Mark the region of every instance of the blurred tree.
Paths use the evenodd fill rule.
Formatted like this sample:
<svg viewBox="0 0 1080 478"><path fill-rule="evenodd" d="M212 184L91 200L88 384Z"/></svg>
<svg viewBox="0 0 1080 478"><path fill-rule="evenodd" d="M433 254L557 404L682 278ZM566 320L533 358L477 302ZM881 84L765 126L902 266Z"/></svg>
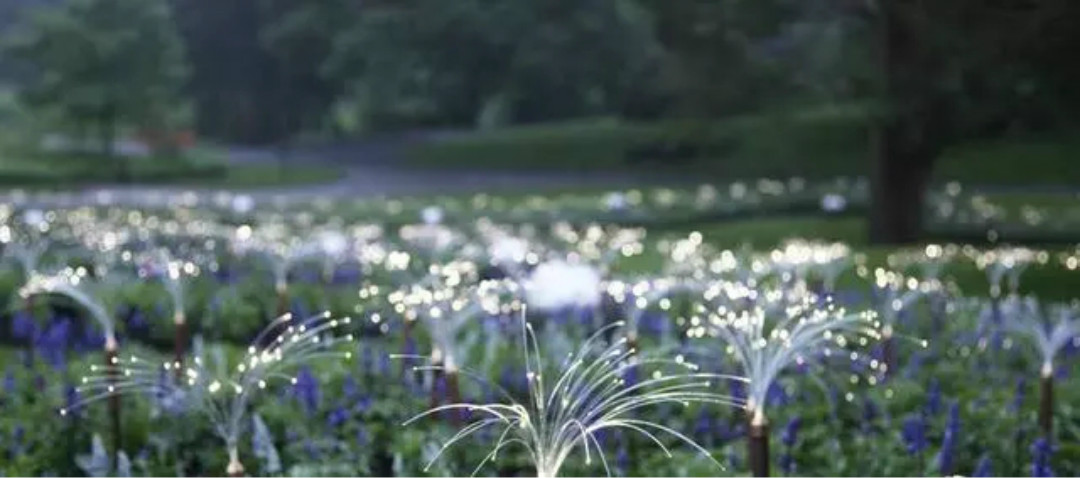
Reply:
<svg viewBox="0 0 1080 478"><path fill-rule="evenodd" d="M69 0L60 6L32 10L28 22L13 32L6 46L8 52L32 68L35 78L22 93L29 105L57 110L63 117L81 127L93 125L98 131L102 154L112 157L118 126L135 124L158 126L166 121L186 74L183 51L166 3L160 0Z"/></svg>
<svg viewBox="0 0 1080 478"><path fill-rule="evenodd" d="M1071 88L1062 78L1076 78L1075 53L1080 46L1077 36L1068 25L1080 20L1080 9L1071 0L956 0L942 3L917 0L849 0L873 26L876 33L880 110L873 120L873 186L870 226L871 240L878 243L898 243L916 241L921 233L924 192L935 161L949 145L971 134L998 134L1036 118L1067 110L1054 103L1069 97ZM1039 98L1051 99L1038 108Z"/></svg>
<svg viewBox="0 0 1080 478"><path fill-rule="evenodd" d="M793 93L790 57L799 45L783 34L785 26L805 16L808 5L820 2L791 0L729 0L721 2L700 0L679 1L659 0L636 0L653 14L657 39L666 51L665 78L669 89L675 93L677 114L714 117L748 111L766 104L783 102Z"/></svg>
<svg viewBox="0 0 1080 478"><path fill-rule="evenodd" d="M650 16L630 0L607 0L528 2L512 0L417 0L366 6L358 21L337 37L325 71L338 80L375 115L391 121L396 117L431 123L467 124L548 120L582 115L618 113L643 90L651 89L660 51L652 33Z"/></svg>
<svg viewBox="0 0 1080 478"><path fill-rule="evenodd" d="M22 12L27 9L47 5L58 3L59 0L0 0L0 37L5 37L18 19L23 17ZM0 54L0 83L15 81L22 78L21 71L9 59Z"/></svg>
<svg viewBox="0 0 1080 478"><path fill-rule="evenodd" d="M317 2L298 0L261 0L259 5L261 14L259 37L261 44L274 60L276 99L280 116L280 134L286 136L300 130L317 130L323 127L328 116L329 109L340 90L340 83L322 72L323 64L328 60L336 36L358 18L360 3L347 0L324 0Z"/></svg>
<svg viewBox="0 0 1080 478"><path fill-rule="evenodd" d="M201 134L227 141L257 143L270 141L278 134L279 125L275 92L275 72L273 59L260 42L261 18L258 0L170 0L179 30L192 65L191 78L187 85L187 91L193 98L196 105L196 123Z"/></svg>

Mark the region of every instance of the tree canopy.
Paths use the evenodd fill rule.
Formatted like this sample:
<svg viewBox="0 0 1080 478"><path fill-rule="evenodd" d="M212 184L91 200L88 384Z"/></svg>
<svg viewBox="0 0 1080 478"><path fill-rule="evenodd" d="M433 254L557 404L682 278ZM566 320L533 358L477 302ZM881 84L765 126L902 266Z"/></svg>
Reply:
<svg viewBox="0 0 1080 478"><path fill-rule="evenodd" d="M168 119L187 74L182 44L176 32L169 7L163 0L69 0L57 7L32 10L28 21L8 36L7 52L29 68L34 78L22 92L28 104L57 112L80 129L95 125L100 132L103 151L110 154L116 129L123 124L162 124Z"/></svg>
<svg viewBox="0 0 1080 478"><path fill-rule="evenodd" d="M74 119L100 115L110 91L127 91L122 99L106 101L132 117L137 107L160 103L137 96L160 96L181 83L197 107L197 126L203 133L229 140L264 142L306 131L353 133L363 130L427 126L484 127L587 116L660 117L714 117L821 102L883 105L880 79L882 12L896 10L910 18L912 48L933 52L913 72L950 99L950 127L963 134L991 134L1004 128L1044 127L1070 120L1080 97L1072 86L1080 75L1070 58L1079 40L1070 20L1078 18L1077 5L1069 0L916 2L889 0L728 0L724 1L594 0L527 2L512 0L407 0L403 1L197 0L33 0L59 7L39 9L18 27L21 45L11 51L35 67L42 81L29 81L37 99L54 98ZM0 0L0 11L12 10L28 0ZM185 78L180 46L188 53L191 74ZM129 85L150 83L161 88L133 88Z"/></svg>

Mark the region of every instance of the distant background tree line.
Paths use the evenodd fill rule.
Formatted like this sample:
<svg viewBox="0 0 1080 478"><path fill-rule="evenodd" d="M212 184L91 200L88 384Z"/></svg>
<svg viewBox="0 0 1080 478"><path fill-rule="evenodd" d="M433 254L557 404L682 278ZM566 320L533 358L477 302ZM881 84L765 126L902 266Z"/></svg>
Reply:
<svg viewBox="0 0 1080 478"><path fill-rule="evenodd" d="M789 108L826 102L868 104L881 92L885 58L879 35L893 6L913 32L906 44L926 52L910 66L931 87L963 105L952 122L970 133L985 134L1016 127L1044 128L1060 123L1079 101L1080 62L1075 61L1077 2L1066 0L957 0L943 3L900 0L365 0L0 0L0 25L9 35L9 47L0 67L9 81L40 82L30 96L60 104L67 118L116 116L129 121L157 120L181 101L191 107L190 119L202 135L229 141L268 143L303 132L347 135L365 131L421 127L490 127L591 116L712 118L768 108Z"/></svg>
<svg viewBox="0 0 1080 478"><path fill-rule="evenodd" d="M0 0L0 27L6 32L0 74L16 87L24 103L81 134L97 133L108 150L118 129L194 127L201 136L228 142L288 144L302 135L340 137L385 130L428 128L492 128L600 116L636 121L687 120L684 124L765 112L795 114L828 105L844 113L843 129L863 131L874 184L870 230L876 241L904 242L918 237L925 186L942 151L959 140L1074 127L1080 108L1080 1L1067 0L199 0Z"/></svg>

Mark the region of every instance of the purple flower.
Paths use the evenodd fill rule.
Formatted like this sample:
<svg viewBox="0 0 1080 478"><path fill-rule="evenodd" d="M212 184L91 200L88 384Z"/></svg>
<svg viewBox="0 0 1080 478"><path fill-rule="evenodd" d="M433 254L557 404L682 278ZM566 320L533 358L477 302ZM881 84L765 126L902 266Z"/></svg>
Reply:
<svg viewBox="0 0 1080 478"><path fill-rule="evenodd" d="M501 369L499 377L499 385L504 389L510 391L517 391L517 385L518 381L516 378L516 374L513 366L506 362Z"/></svg>
<svg viewBox="0 0 1080 478"><path fill-rule="evenodd" d="M915 352L910 355L909 359L904 368L903 374L905 378L912 378L920 369L925 359L925 354L919 352Z"/></svg>
<svg viewBox="0 0 1080 478"><path fill-rule="evenodd" d="M363 414L367 412L371 407L373 400L370 396L365 396L360 397L353 406L353 413L358 414Z"/></svg>
<svg viewBox="0 0 1080 478"><path fill-rule="evenodd" d="M664 315L654 312L646 311L639 320L639 329L644 333L653 336L661 336L667 331L665 326L668 321Z"/></svg>
<svg viewBox="0 0 1080 478"><path fill-rule="evenodd" d="M622 443L617 450L615 460L615 470L617 475L622 476L628 476L631 462L629 454L626 446Z"/></svg>
<svg viewBox="0 0 1080 478"><path fill-rule="evenodd" d="M909 454L915 454L920 452L926 448L927 444L926 435L926 423L921 415L916 414L911 416L904 420L901 431L901 437L906 449Z"/></svg>
<svg viewBox="0 0 1080 478"><path fill-rule="evenodd" d="M1050 461L1054 451L1054 447L1044 438L1039 438L1033 444L1031 448L1032 457L1031 474L1034 477L1053 477L1054 473L1051 467Z"/></svg>
<svg viewBox="0 0 1080 478"><path fill-rule="evenodd" d="M959 433L960 422L959 409L959 403L955 401L950 405L947 419L945 433L954 435Z"/></svg>
<svg viewBox="0 0 1080 478"><path fill-rule="evenodd" d="M864 399L861 428L864 433L869 433L873 431L875 422L880 414L880 411L876 403L876 402L869 398Z"/></svg>
<svg viewBox="0 0 1080 478"><path fill-rule="evenodd" d="M303 301L299 298L294 298L291 304L290 311L294 317L309 317L308 310Z"/></svg>
<svg viewBox="0 0 1080 478"><path fill-rule="evenodd" d="M796 470L795 461L793 457L790 453L784 452L779 458L779 466L782 471L785 475L790 475L794 474Z"/></svg>
<svg viewBox="0 0 1080 478"><path fill-rule="evenodd" d="M945 318L947 314L948 300L946 296L942 294L936 294L931 296L929 304L931 322L933 325L933 330L936 332L943 330Z"/></svg>
<svg viewBox="0 0 1080 478"><path fill-rule="evenodd" d="M1003 332L999 329L995 328L991 334L990 338L991 348L995 351L999 351L1003 349L1004 345L1005 336Z"/></svg>
<svg viewBox="0 0 1080 478"><path fill-rule="evenodd" d="M368 376L373 373L375 366L375 360L372 348L370 347L364 347L361 356L361 372L364 376Z"/></svg>
<svg viewBox="0 0 1080 478"><path fill-rule="evenodd" d="M70 342L72 337L73 323L72 319L66 317L59 318L52 323L49 329L49 336L51 344L59 348L66 348Z"/></svg>
<svg viewBox="0 0 1080 478"><path fill-rule="evenodd" d="M1026 378L1022 377L1017 380L1013 400L1008 407L1012 411L1017 412L1021 410L1025 398L1026 382Z"/></svg>
<svg viewBox="0 0 1080 478"><path fill-rule="evenodd" d="M31 316L26 311L18 310L13 315L10 327L12 338L19 341L29 341L37 334L37 324Z"/></svg>
<svg viewBox="0 0 1080 478"><path fill-rule="evenodd" d="M11 456L18 456L23 454L26 450L25 444L23 442L25 435L25 428L20 424L15 426L12 432L12 442L8 449Z"/></svg>
<svg viewBox="0 0 1080 478"><path fill-rule="evenodd" d="M769 388L766 395L766 403L770 406L781 406L786 405L790 401L785 389L777 383L773 383Z"/></svg>
<svg viewBox="0 0 1080 478"><path fill-rule="evenodd" d="M405 340L403 346L403 350L402 354L408 356L418 355L417 354L418 349L415 338L410 335Z"/></svg>
<svg viewBox="0 0 1080 478"><path fill-rule="evenodd" d="M801 418L795 417L788 421L781 435L781 440L784 446L791 448L795 444L798 438L798 433L801 426Z"/></svg>
<svg viewBox="0 0 1080 478"><path fill-rule="evenodd" d="M933 416L938 414L941 408L941 392L939 383L936 379L932 379L927 391L927 401L925 407L925 411L928 416Z"/></svg>
<svg viewBox="0 0 1080 478"><path fill-rule="evenodd" d="M733 447L727 447L726 458L728 465L728 469L740 469L740 463L739 458Z"/></svg>
<svg viewBox="0 0 1080 478"><path fill-rule="evenodd" d="M322 280L319 271L309 268L305 268L299 269L294 272L292 280L302 283L313 284L317 284Z"/></svg>
<svg viewBox="0 0 1080 478"><path fill-rule="evenodd" d="M630 366L625 369L623 376L626 387L632 387L638 383L639 379L640 371L638 366Z"/></svg>
<svg viewBox="0 0 1080 478"><path fill-rule="evenodd" d="M223 302L223 298L219 295L214 295L210 302L209 307L209 316L214 317L220 317L222 309Z"/></svg>
<svg viewBox="0 0 1080 478"><path fill-rule="evenodd" d="M1075 339L1068 341L1062 350L1062 356L1066 358L1072 358L1076 356L1078 351L1080 351L1080 340Z"/></svg>
<svg viewBox="0 0 1080 478"><path fill-rule="evenodd" d="M983 454L978 461L974 470L971 475L973 477L989 477L994 475L991 458L987 454Z"/></svg>
<svg viewBox="0 0 1080 478"><path fill-rule="evenodd" d="M950 405L944 432L942 445L937 457L937 463L939 471L942 475L949 475L954 474L952 470L956 445L960 429L959 403L954 400Z"/></svg>
<svg viewBox="0 0 1080 478"><path fill-rule="evenodd" d="M738 439L745 436L745 421L736 419L734 425L727 422L720 422L719 433L717 439L722 442L725 442Z"/></svg>
<svg viewBox="0 0 1080 478"><path fill-rule="evenodd" d="M728 380L729 387L731 396L740 401L746 399L746 392L745 385L741 382L737 380Z"/></svg>
<svg viewBox="0 0 1080 478"><path fill-rule="evenodd" d="M351 375L344 378L342 385L342 393L344 397L348 400L355 398L359 393L359 389L356 381Z"/></svg>
<svg viewBox="0 0 1080 478"><path fill-rule="evenodd" d="M62 370L66 367L65 352L71 337L72 323L70 319L65 318L52 321L45 330L40 330L34 340L35 347L44 359L56 370Z"/></svg>
<svg viewBox="0 0 1080 478"><path fill-rule="evenodd" d="M305 366L301 368L295 379L293 387L293 395L301 404L308 415L314 414L318 407L320 399L319 385L315 377L311 371L310 367Z"/></svg>
<svg viewBox="0 0 1080 478"><path fill-rule="evenodd" d="M948 430L946 430L943 439L941 447L937 456L937 465L940 473L944 476L951 475L951 473L956 445L956 435Z"/></svg>
<svg viewBox="0 0 1080 478"><path fill-rule="evenodd" d="M388 354L384 353L379 354L379 368L378 373L383 376L389 376L391 368L390 358Z"/></svg>
<svg viewBox="0 0 1080 478"><path fill-rule="evenodd" d="M314 442L310 439L306 439L304 442L304 449L307 454L311 460L319 460L321 454L320 451Z"/></svg>
<svg viewBox="0 0 1080 478"><path fill-rule="evenodd" d="M139 308L132 308L132 309L127 321L128 328L132 333L140 332L144 332L148 329L149 325L145 317L145 316Z"/></svg>
<svg viewBox="0 0 1080 478"><path fill-rule="evenodd" d="M586 330L591 331L594 327L595 319L593 309L586 307L582 307L578 308L571 308L567 310L567 315L571 314L575 314L579 325L580 325Z"/></svg>
<svg viewBox="0 0 1080 478"><path fill-rule="evenodd" d="M610 432L609 429L601 429L593 432L593 436L597 443L598 443L601 450L605 448L609 440L609 436Z"/></svg>
<svg viewBox="0 0 1080 478"><path fill-rule="evenodd" d="M84 333L81 339L81 344L85 349L92 350L97 350L103 348L105 342L105 338L102 332L91 326L84 327Z"/></svg>
<svg viewBox="0 0 1080 478"><path fill-rule="evenodd" d="M337 429L344 424L349 418L349 413L343 406L339 405L327 415L327 425L331 428Z"/></svg>
<svg viewBox="0 0 1080 478"><path fill-rule="evenodd" d="M335 267L332 274L331 282L335 285L353 284L359 282L362 277L362 271L354 265L347 265L340 267Z"/></svg>
<svg viewBox="0 0 1080 478"><path fill-rule="evenodd" d="M67 415L71 416L79 412L79 408L78 403L80 399L80 395L76 387L69 385L65 386L65 395L64 399Z"/></svg>
<svg viewBox="0 0 1080 478"><path fill-rule="evenodd" d="M702 408L695 422L694 429L694 435L706 442L711 442L713 429L713 419L709 415L706 409Z"/></svg>
<svg viewBox="0 0 1080 478"><path fill-rule="evenodd" d="M3 381L3 388L6 395L10 395L15 392L16 382L14 371L9 367L6 369Z"/></svg>
<svg viewBox="0 0 1080 478"><path fill-rule="evenodd" d="M172 374L164 369L160 369L158 375L156 389L153 394L153 399L156 406L170 412L179 410L180 402L172 399L170 392L174 383Z"/></svg>

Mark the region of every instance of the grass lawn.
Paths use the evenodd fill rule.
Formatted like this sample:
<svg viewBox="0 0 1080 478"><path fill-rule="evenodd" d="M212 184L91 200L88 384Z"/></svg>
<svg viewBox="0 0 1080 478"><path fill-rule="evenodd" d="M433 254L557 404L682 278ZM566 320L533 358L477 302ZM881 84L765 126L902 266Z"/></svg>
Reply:
<svg viewBox="0 0 1080 478"><path fill-rule="evenodd" d="M868 174L868 128L858 116L842 110L827 110L813 114L758 116L711 122L676 121L637 123L606 119L514 127L488 132L480 132L416 145L405 154L409 164L419 167L511 170L610 171L638 172L653 177L660 175L706 175L725 179L800 176L810 178L827 178ZM1068 167L1080 157L1080 135L1061 134L969 143L950 148L937 164L935 179L941 181L955 180L979 184L1075 184L1080 182L1080 168ZM632 162L626 158L642 146L667 141L692 145L693 149L684 160L670 159Z"/></svg>
<svg viewBox="0 0 1080 478"><path fill-rule="evenodd" d="M692 231L701 232L706 243L721 249L736 249L749 244L755 251L767 251L790 239L798 238L809 240L846 242L857 253L865 254L867 267L871 270L876 267L886 267L889 254L896 252L894 247L866 245L866 220L857 217L815 218L792 217L761 218L719 223L701 223L693 226L664 230L650 230L650 236L684 236ZM1024 274L1021 283L1022 292L1037 293L1042 300L1073 300L1080 289L1080 272L1067 269L1055 259L1057 253L1074 250L1060 246L1049 246L1045 249L1051 253L1051 260L1045 265L1032 266ZM944 269L944 276L952 278L965 295L988 295L988 285L985 273L977 269L971 261L958 260ZM656 270L661 264L661 257L648 253L623 266L635 271ZM837 282L840 288L865 285L865 281L855 277L852 270Z"/></svg>
<svg viewBox="0 0 1080 478"><path fill-rule="evenodd" d="M342 172L340 168L322 164L316 165L289 165L282 167L272 164L241 164L229 166L223 169L221 174L208 177L179 177L169 180L168 184L184 185L203 188L248 189L299 186L332 183L342 177Z"/></svg>
<svg viewBox="0 0 1080 478"><path fill-rule="evenodd" d="M178 185L211 188L245 188L274 187L331 182L341 176L339 168L321 165L293 165L282 167L276 164L226 164L220 153L210 149L198 149L182 157L156 157L131 159L125 164L117 160L85 155L26 155L0 152L0 186L39 189L63 189L88 185L137 184Z"/></svg>

